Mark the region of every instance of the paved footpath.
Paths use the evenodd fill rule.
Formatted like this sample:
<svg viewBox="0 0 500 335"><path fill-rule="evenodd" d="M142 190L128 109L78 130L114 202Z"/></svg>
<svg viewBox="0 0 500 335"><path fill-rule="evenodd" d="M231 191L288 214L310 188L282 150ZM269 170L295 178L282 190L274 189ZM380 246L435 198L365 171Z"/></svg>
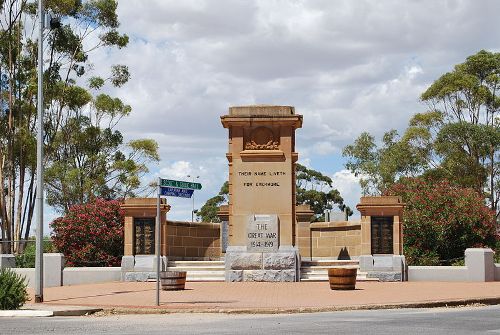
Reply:
<svg viewBox="0 0 500 335"><path fill-rule="evenodd" d="M437 282L358 282L354 291L331 291L327 282L273 283L233 283L187 282L185 291L160 291L160 306L155 306L155 282L114 282L99 284L67 286L44 289L44 304L48 307L56 305L87 306L98 307L124 313L201 312L256 313L301 312L404 307L425 307L468 304L473 303L500 304L500 282L475 283Z"/></svg>

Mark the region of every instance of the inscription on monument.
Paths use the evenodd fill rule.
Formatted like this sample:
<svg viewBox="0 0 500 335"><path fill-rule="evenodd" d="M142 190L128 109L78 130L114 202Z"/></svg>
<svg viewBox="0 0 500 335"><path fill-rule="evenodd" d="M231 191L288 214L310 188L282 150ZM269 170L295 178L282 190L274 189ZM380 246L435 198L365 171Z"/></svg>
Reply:
<svg viewBox="0 0 500 335"><path fill-rule="evenodd" d="M276 177L286 176L286 172L282 171L237 171L237 176L242 178L242 182L244 187L280 187L280 180L276 180ZM258 177L263 181L256 181ZM267 178L268 180L263 180Z"/></svg>
<svg viewBox="0 0 500 335"><path fill-rule="evenodd" d="M277 251L279 246L278 231L278 223L276 215L251 215L247 224L247 251L252 252L273 252Z"/></svg>

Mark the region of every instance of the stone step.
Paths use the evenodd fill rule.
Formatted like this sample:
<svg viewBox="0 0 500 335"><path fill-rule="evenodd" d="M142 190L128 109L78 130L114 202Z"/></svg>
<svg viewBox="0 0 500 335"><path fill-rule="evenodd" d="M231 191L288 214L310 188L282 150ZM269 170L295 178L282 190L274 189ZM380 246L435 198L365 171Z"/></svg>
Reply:
<svg viewBox="0 0 500 335"><path fill-rule="evenodd" d="M225 267L216 265L217 266L199 266L195 267L191 266L170 266L170 264L167 268L168 271L185 271L189 272L194 271L221 271L221 272L225 271Z"/></svg>
<svg viewBox="0 0 500 335"><path fill-rule="evenodd" d="M302 260L301 265L302 267L325 266L350 266L350 265L354 266L359 264L359 260L306 260Z"/></svg>
<svg viewBox="0 0 500 335"><path fill-rule="evenodd" d="M325 277L315 277L311 278L307 277L301 277L301 281L306 281L304 282L311 281L328 281L328 276L323 276ZM356 281L361 282L374 281L378 281L378 279L376 278L368 278L361 276L357 276L356 279Z"/></svg>
<svg viewBox="0 0 500 335"><path fill-rule="evenodd" d="M183 261L176 260L172 261L168 261L168 266L171 267L182 266L187 267L194 266L192 267L205 266L224 266L224 261Z"/></svg>
<svg viewBox="0 0 500 335"><path fill-rule="evenodd" d="M224 271L204 270L187 270L186 272L187 276L216 276L220 275L224 276L225 272ZM186 271L184 270L179 270L176 268L173 269L171 268L166 269L169 271Z"/></svg>
<svg viewBox="0 0 500 335"><path fill-rule="evenodd" d="M225 281L225 277L224 276L212 277L191 277L187 276L186 279L187 282L223 282Z"/></svg>
<svg viewBox="0 0 500 335"><path fill-rule="evenodd" d="M316 271L316 270L325 272L329 271L327 270L333 267L331 266L317 266L311 267L305 266L301 266L301 271L306 271L304 272L312 271ZM359 269L359 266L357 265L345 265L343 266L336 266L334 267L340 268L344 267L347 268L351 268L355 267Z"/></svg>
<svg viewBox="0 0 500 335"><path fill-rule="evenodd" d="M306 270L308 271L304 271L302 268L301 270L301 275L308 275L315 276L319 275L324 276L328 276L328 272L326 271L311 269ZM362 272L358 270L357 273L358 276L363 275L367 275L367 272Z"/></svg>
<svg viewBox="0 0 500 335"><path fill-rule="evenodd" d="M225 262L220 260L216 261L193 261L177 260L173 260L168 262L167 271L186 271L186 281L191 282L221 282L225 280Z"/></svg>

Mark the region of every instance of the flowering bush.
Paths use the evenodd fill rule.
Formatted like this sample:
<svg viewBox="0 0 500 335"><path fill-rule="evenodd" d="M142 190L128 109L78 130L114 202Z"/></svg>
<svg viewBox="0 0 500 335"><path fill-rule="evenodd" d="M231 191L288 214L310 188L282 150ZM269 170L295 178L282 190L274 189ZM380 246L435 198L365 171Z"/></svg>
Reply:
<svg viewBox="0 0 500 335"><path fill-rule="evenodd" d="M123 252L124 222L124 215L122 210L118 201L109 201L98 199L93 202L82 205L73 206L65 216L56 219L50 224L53 230L52 235L52 239L55 247L65 255L67 266L119 266Z"/></svg>
<svg viewBox="0 0 500 335"><path fill-rule="evenodd" d="M438 181L433 181L420 178L408 178L401 181L390 188L387 193L402 196L406 205L403 224L404 251L410 265L430 265L451 262L455 259L463 257L466 248L475 247L488 247L495 248L496 244L499 239L495 225L495 213L484 204L484 198L472 189L458 187L444 180Z"/></svg>

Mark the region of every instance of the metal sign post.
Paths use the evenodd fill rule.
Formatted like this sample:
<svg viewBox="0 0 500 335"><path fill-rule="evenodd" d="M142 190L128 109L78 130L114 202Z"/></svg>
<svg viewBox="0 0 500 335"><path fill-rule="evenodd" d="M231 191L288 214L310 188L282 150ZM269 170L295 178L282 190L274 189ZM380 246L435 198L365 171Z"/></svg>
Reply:
<svg viewBox="0 0 500 335"><path fill-rule="evenodd" d="M155 242L156 264L156 305L160 306L160 280L161 258L161 207L161 197L171 196L175 197L192 198L194 190L201 190L202 184L189 182L164 179L158 177L157 196L157 209L155 231Z"/></svg>
<svg viewBox="0 0 500 335"><path fill-rule="evenodd" d="M161 213L160 207L161 179L162 178L158 178L157 201L157 207L155 239L156 261L157 265L156 270L156 305L159 306L160 304L159 298L160 294L160 271L161 257L160 253L161 241L160 242L161 236L161 221L160 217Z"/></svg>

